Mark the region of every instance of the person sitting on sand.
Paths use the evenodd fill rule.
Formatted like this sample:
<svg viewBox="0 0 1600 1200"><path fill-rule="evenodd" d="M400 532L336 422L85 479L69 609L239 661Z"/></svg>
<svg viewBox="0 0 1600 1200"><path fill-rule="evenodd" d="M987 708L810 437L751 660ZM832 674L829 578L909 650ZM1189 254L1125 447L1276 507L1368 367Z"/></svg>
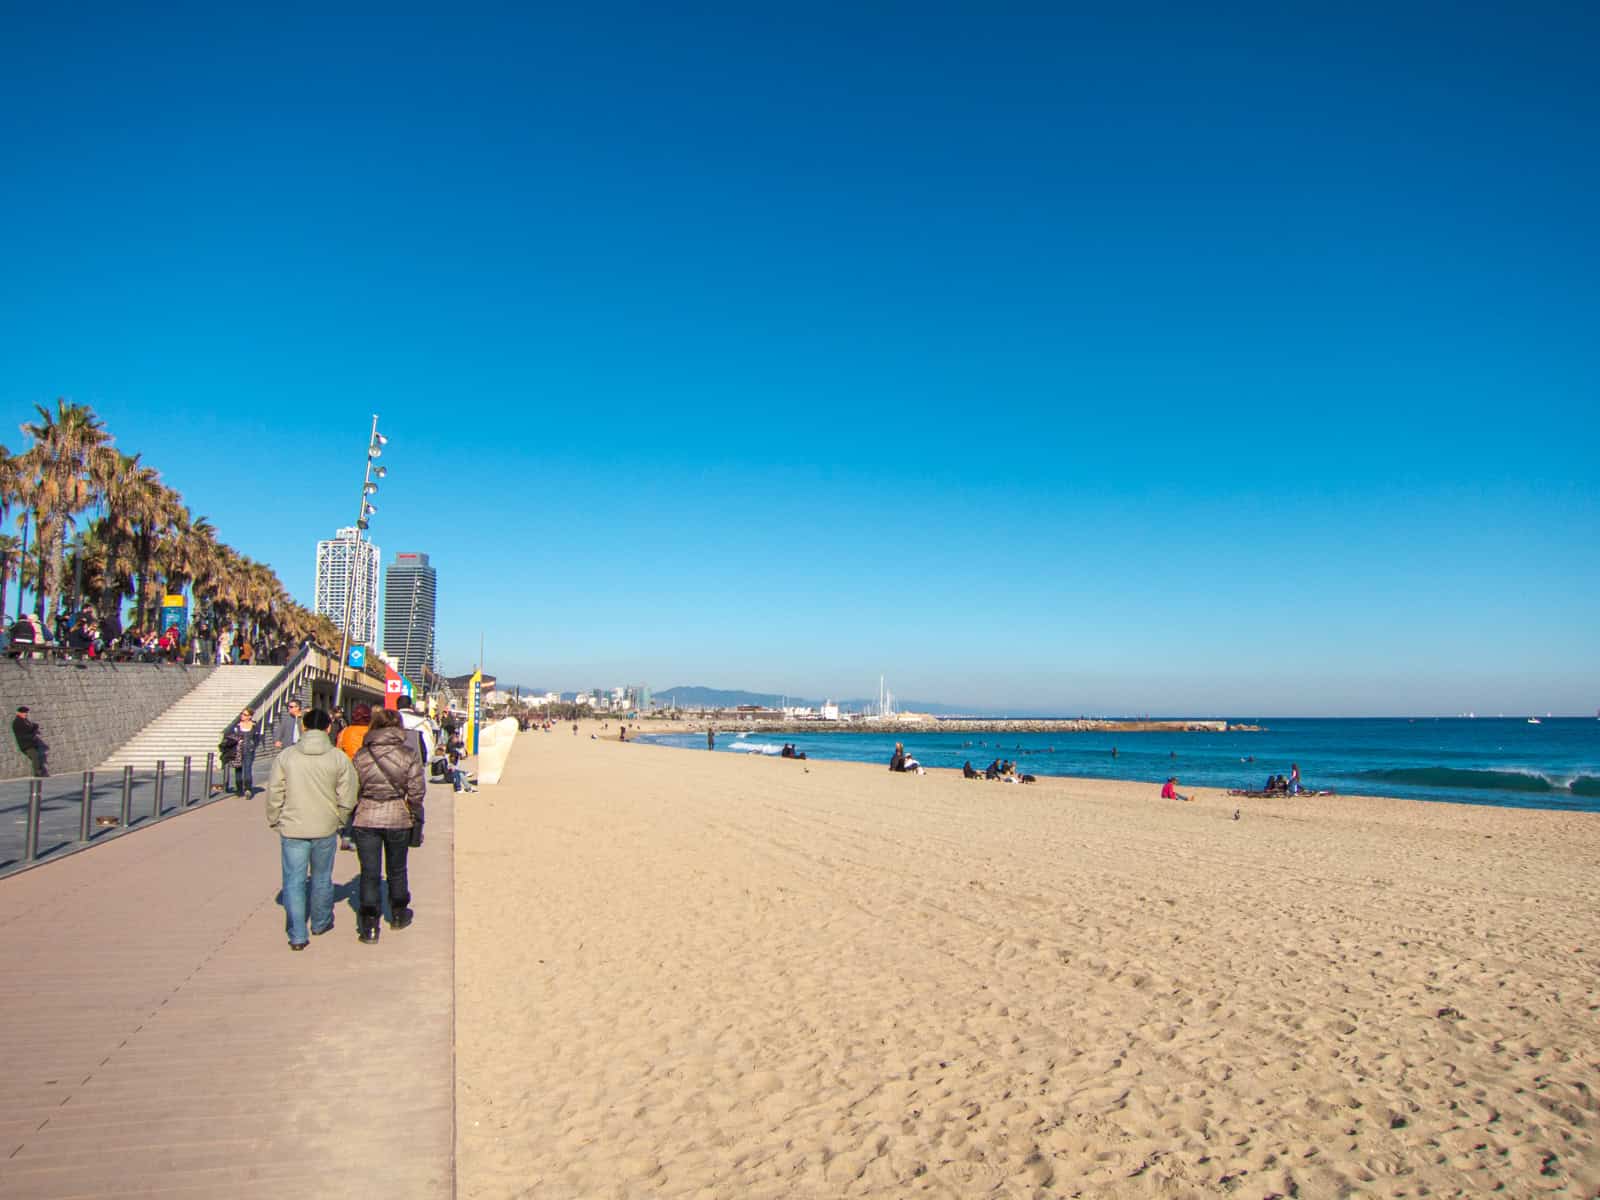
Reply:
<svg viewBox="0 0 1600 1200"><path fill-rule="evenodd" d="M980 777L980 773L976 771L969 760L964 763L963 772L964 779L976 779Z"/></svg>
<svg viewBox="0 0 1600 1200"><path fill-rule="evenodd" d="M1161 798L1189 802L1193 797L1183 795L1177 792L1177 776L1168 778L1161 792Z"/></svg>
<svg viewBox="0 0 1600 1200"><path fill-rule="evenodd" d="M906 754L902 743L896 743L894 752L891 758L889 769L893 772L923 774L924 772L918 760Z"/></svg>

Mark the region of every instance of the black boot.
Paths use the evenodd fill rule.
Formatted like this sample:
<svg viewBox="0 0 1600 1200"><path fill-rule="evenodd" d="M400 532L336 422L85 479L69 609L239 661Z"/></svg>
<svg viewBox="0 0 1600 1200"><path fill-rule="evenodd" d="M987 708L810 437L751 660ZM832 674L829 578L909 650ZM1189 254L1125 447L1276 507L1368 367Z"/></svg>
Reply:
<svg viewBox="0 0 1600 1200"><path fill-rule="evenodd" d="M362 910L358 918L359 934L359 940L364 943L375 943L379 940L380 930L380 919L378 913L370 910Z"/></svg>
<svg viewBox="0 0 1600 1200"><path fill-rule="evenodd" d="M412 910L408 907L402 907L392 911L389 923L392 930L401 930L406 928L412 923L414 915Z"/></svg>

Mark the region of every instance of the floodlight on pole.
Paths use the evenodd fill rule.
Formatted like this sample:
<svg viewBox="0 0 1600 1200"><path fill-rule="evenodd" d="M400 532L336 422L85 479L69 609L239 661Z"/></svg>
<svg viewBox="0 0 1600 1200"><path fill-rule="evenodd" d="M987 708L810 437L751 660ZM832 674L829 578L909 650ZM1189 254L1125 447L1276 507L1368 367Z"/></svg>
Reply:
<svg viewBox="0 0 1600 1200"><path fill-rule="evenodd" d="M380 479L386 475L386 468L373 466L373 461L380 456L382 447L388 443L388 438L377 431L378 416L374 414L356 526L357 532L349 563L346 600L341 647L337 669L334 708L340 710L344 678L347 667L355 592L355 578L363 532L369 528L369 516L376 512L376 508L367 499L379 489L373 478L375 473Z"/></svg>

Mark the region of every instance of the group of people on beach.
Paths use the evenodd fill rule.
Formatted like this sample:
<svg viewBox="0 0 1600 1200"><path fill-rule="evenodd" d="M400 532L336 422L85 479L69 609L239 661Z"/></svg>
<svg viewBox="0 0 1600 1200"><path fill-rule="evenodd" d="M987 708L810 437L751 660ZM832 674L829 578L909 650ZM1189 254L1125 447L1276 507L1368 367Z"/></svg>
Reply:
<svg viewBox="0 0 1600 1200"><path fill-rule="evenodd" d="M1018 772L1016 762L1012 760L1001 760L997 758L982 771L978 771L968 759L963 765L963 777L967 779L997 780L1009 783L1036 783L1036 777L1031 774Z"/></svg>
<svg viewBox="0 0 1600 1200"><path fill-rule="evenodd" d="M1289 775L1276 774L1270 775L1260 789L1253 791L1247 788L1230 789L1229 795L1256 797L1278 797L1299 796L1302 791L1300 770L1297 764L1292 764ZM1331 795L1331 792L1321 791L1307 794L1324 795Z"/></svg>
<svg viewBox="0 0 1600 1200"><path fill-rule="evenodd" d="M914 773L919 775L926 774L919 761L907 754L902 743L896 742L889 764L889 771L899 773Z"/></svg>

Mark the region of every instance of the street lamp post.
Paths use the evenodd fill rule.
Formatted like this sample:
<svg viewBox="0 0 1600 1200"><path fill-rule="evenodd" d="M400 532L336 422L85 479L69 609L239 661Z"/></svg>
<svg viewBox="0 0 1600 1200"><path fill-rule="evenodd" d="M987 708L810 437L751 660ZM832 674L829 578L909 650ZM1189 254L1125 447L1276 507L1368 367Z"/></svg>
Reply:
<svg viewBox="0 0 1600 1200"><path fill-rule="evenodd" d="M348 581L341 648L339 657L334 706L336 711L340 709L353 620L353 610L357 567L359 560L357 552L362 544L362 536L369 526L369 518L376 510L369 497L379 490L375 477L380 479L386 476L386 468L374 465L388 439L377 431L378 417L375 413L369 443L356 530L355 550L351 554L347 570Z"/></svg>

